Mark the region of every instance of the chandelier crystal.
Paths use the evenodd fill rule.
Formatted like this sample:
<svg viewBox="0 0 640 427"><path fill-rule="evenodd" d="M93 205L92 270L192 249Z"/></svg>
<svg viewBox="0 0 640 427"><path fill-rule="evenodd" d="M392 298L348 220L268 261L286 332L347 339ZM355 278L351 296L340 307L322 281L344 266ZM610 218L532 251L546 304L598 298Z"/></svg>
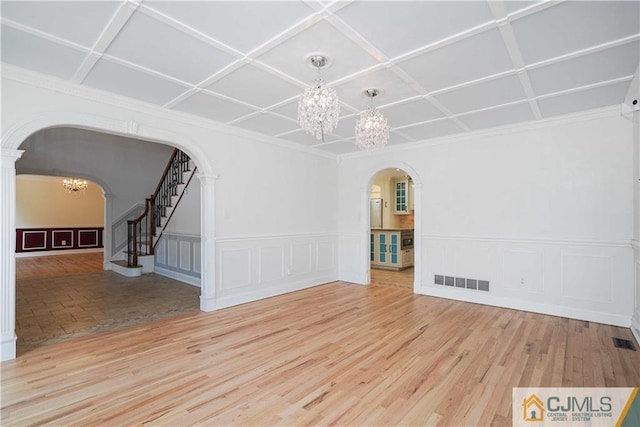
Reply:
<svg viewBox="0 0 640 427"><path fill-rule="evenodd" d="M66 192L72 194L78 194L86 191L89 183L85 180L77 178L65 178L63 181L63 187Z"/></svg>
<svg viewBox="0 0 640 427"><path fill-rule="evenodd" d="M363 94L371 99L371 107L361 113L356 123L355 132L355 144L362 149L371 150L375 148L381 148L387 144L389 136L389 127L387 121L382 114L373 107L373 98L381 93L378 89L366 89Z"/></svg>
<svg viewBox="0 0 640 427"><path fill-rule="evenodd" d="M310 63L317 68L318 73L317 77L299 98L298 111L298 119L302 128L304 129L306 133L312 135L319 140L324 140L324 134L329 133L335 129L339 120L340 106L336 91L333 88L327 87L320 75L320 68L327 66L327 58L319 55L309 57Z"/></svg>

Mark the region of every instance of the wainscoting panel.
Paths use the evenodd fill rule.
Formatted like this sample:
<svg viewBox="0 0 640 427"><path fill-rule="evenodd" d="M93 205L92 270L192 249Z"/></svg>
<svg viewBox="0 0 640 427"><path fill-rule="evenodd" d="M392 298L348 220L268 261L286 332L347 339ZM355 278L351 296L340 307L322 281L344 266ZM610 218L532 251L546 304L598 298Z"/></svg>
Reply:
<svg viewBox="0 0 640 427"><path fill-rule="evenodd" d="M196 286L200 286L201 275L200 236L175 234L165 232L156 246L155 251L155 273L168 277Z"/></svg>
<svg viewBox="0 0 640 427"><path fill-rule="evenodd" d="M615 325L629 327L633 314L633 300L634 264L633 251L630 243L617 241L535 240L433 235L420 236L421 258L415 262L421 262L420 293L429 295L523 310ZM490 284L489 292L478 292L462 287L440 285L435 283L436 276L447 276L488 280Z"/></svg>
<svg viewBox="0 0 640 427"><path fill-rule="evenodd" d="M503 282L505 289L511 289L520 292L524 290L528 292L543 293L544 287L544 256L542 252L538 251L506 250L503 253Z"/></svg>
<svg viewBox="0 0 640 427"><path fill-rule="evenodd" d="M216 307L225 307L289 292L337 280L337 234L306 234L266 236L245 236L229 238L220 238L216 240L217 264Z"/></svg>
<svg viewBox="0 0 640 427"><path fill-rule="evenodd" d="M284 269L285 249L283 245L277 246L267 246L259 248L259 275L260 273L259 281L262 283L268 283L283 279L285 274Z"/></svg>
<svg viewBox="0 0 640 427"><path fill-rule="evenodd" d="M16 253L68 250L90 249L103 248L103 227L83 227L81 228L42 228L16 229Z"/></svg>
<svg viewBox="0 0 640 427"><path fill-rule="evenodd" d="M561 258L562 264L562 296L568 298L580 299L595 302L613 302L613 259L609 256L602 256L567 253L563 253Z"/></svg>

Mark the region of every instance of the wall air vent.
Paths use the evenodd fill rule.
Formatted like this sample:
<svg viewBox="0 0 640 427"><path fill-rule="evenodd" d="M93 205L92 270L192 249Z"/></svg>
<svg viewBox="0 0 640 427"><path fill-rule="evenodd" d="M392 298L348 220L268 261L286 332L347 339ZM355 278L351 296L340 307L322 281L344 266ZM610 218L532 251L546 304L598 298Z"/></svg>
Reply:
<svg viewBox="0 0 640 427"><path fill-rule="evenodd" d="M434 284L474 290L489 291L489 281L466 278L455 277L451 276L438 275L434 275Z"/></svg>

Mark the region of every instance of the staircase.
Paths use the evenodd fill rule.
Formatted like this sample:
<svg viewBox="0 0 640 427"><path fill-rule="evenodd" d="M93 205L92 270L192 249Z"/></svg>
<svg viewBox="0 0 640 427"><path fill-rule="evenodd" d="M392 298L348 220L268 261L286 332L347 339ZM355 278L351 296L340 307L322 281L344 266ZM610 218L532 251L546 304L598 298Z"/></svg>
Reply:
<svg viewBox="0 0 640 427"><path fill-rule="evenodd" d="M145 199L145 210L138 218L128 221L128 239L127 248L124 252L125 260L111 261L113 271L128 277L136 277L146 273L152 273L154 269L154 250L184 193L195 173L196 167L188 155L175 148L155 191L149 198Z"/></svg>

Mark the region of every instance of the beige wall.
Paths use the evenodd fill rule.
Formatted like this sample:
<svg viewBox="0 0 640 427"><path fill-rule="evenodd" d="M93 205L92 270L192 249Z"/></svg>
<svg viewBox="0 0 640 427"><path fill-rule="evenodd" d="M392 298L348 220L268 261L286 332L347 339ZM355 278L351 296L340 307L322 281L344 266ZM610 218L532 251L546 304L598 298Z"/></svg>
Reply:
<svg viewBox="0 0 640 427"><path fill-rule="evenodd" d="M32 175L18 175L16 181L16 228L53 227L95 227L104 225L104 200L101 188L96 184L89 181L88 189L82 194L69 194L64 191L62 185L63 177L55 177Z"/></svg>

